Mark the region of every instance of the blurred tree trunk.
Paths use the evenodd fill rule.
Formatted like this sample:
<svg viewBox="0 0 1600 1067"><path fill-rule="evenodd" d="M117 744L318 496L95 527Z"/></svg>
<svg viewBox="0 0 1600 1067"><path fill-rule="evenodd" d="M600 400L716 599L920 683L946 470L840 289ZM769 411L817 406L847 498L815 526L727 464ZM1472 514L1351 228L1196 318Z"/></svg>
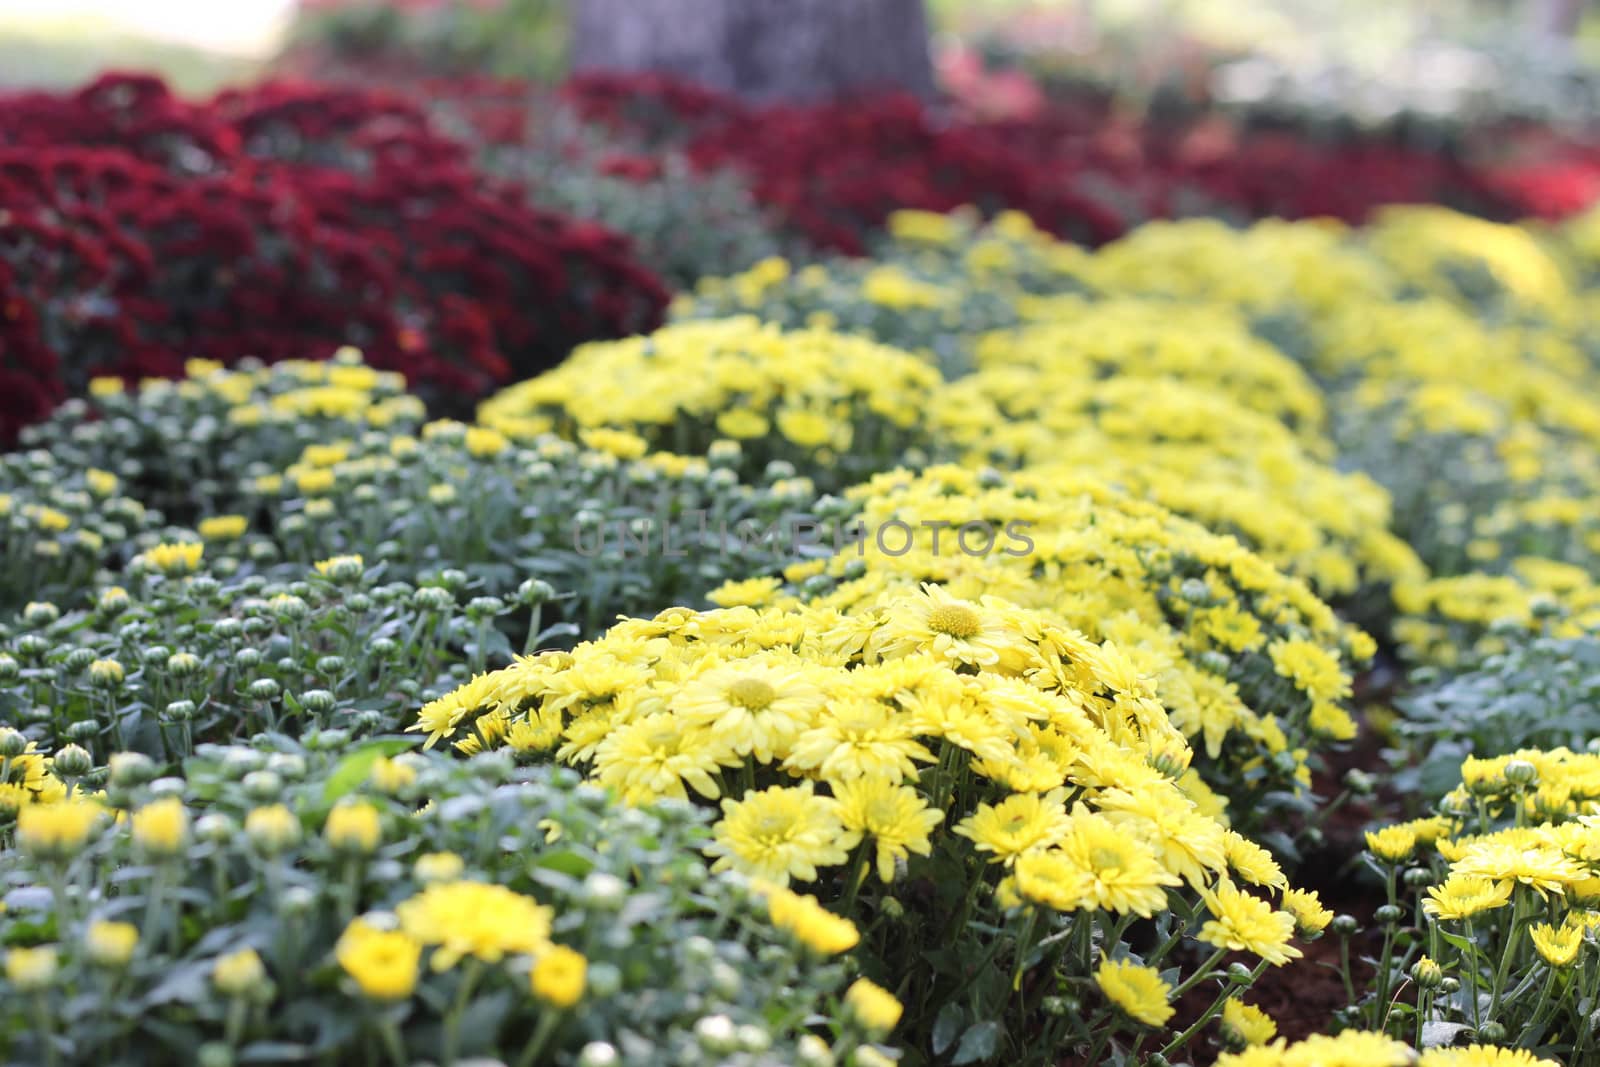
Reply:
<svg viewBox="0 0 1600 1067"><path fill-rule="evenodd" d="M654 71L683 77L713 88L755 100L816 100L864 89L896 89L928 96L934 89L923 0L575 0L572 56L574 70Z"/></svg>

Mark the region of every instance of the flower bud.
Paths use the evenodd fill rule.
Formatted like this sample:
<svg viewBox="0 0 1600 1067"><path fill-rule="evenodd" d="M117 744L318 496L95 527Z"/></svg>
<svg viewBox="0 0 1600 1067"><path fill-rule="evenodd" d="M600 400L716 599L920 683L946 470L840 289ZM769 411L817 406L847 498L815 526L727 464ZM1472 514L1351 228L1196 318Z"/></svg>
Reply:
<svg viewBox="0 0 1600 1067"><path fill-rule="evenodd" d="M731 1018L724 1014L717 1014L702 1017L694 1024L694 1033L702 1048L714 1055L725 1055L734 1051L737 1047L735 1026Z"/></svg>
<svg viewBox="0 0 1600 1067"><path fill-rule="evenodd" d="M82 778L93 771L93 762L89 752L79 745L69 744L57 750L52 760L52 769L56 776L68 780Z"/></svg>
<svg viewBox="0 0 1600 1067"><path fill-rule="evenodd" d="M246 774L242 781L243 790L251 800L259 803L275 801L283 794L283 780L275 771L265 770L258 770Z"/></svg>
<svg viewBox="0 0 1600 1067"><path fill-rule="evenodd" d="M109 781L112 786L120 788L132 788L146 783L155 776L156 768L152 760L141 753L131 752L120 752L112 755L109 760Z"/></svg>
<svg viewBox="0 0 1600 1067"><path fill-rule="evenodd" d="M1387 925L1399 922L1405 913L1398 905L1385 905L1378 908L1374 913L1374 917L1377 922Z"/></svg>
<svg viewBox="0 0 1600 1067"><path fill-rule="evenodd" d="M197 708L194 702L189 700L178 700L167 703L163 713L163 718L168 721L177 722L185 722L193 719L197 713Z"/></svg>
<svg viewBox="0 0 1600 1067"><path fill-rule="evenodd" d="M255 846L264 853L271 855L285 850L298 843L301 835L300 823L288 809L280 804L253 809L246 817L245 832Z"/></svg>
<svg viewBox="0 0 1600 1067"><path fill-rule="evenodd" d="M24 622L31 627L38 628L43 628L57 621L61 615L58 607L52 603L44 602L30 602L24 607L22 615Z"/></svg>
<svg viewBox="0 0 1600 1067"><path fill-rule="evenodd" d="M1504 768L1504 775L1507 781L1514 785L1525 788L1535 785L1539 778L1537 767L1530 761L1517 759L1508 761Z"/></svg>
<svg viewBox="0 0 1600 1067"><path fill-rule="evenodd" d="M1438 963L1425 955L1417 960L1410 970L1410 975L1420 989L1429 990L1439 988L1442 984L1444 977L1442 969Z"/></svg>
<svg viewBox="0 0 1600 1067"><path fill-rule="evenodd" d="M68 653L61 663L62 670L74 674L84 672L97 658L96 654L92 649L84 648L75 648Z"/></svg>
<svg viewBox="0 0 1600 1067"><path fill-rule="evenodd" d="M251 698L260 701L272 701L280 695L281 689L278 682L269 678L260 678L251 682L248 688L248 693Z"/></svg>
<svg viewBox="0 0 1600 1067"><path fill-rule="evenodd" d="M441 612L451 609L455 604L455 598L449 590L438 586L425 586L417 590L413 595L413 602L418 608L429 611Z"/></svg>
<svg viewBox="0 0 1600 1067"><path fill-rule="evenodd" d="M38 992L48 988L54 983L59 967L58 957L54 946L43 946L36 948L11 948L6 952L5 969L7 978L19 991L27 993Z"/></svg>
<svg viewBox="0 0 1600 1067"><path fill-rule="evenodd" d="M541 579L527 579L520 584L516 594L518 602L526 606L534 607L550 601L555 595L555 590L549 583Z"/></svg>
<svg viewBox="0 0 1600 1067"><path fill-rule="evenodd" d="M1476 1036L1483 1042L1489 1044L1501 1044L1506 1038L1506 1028L1498 1022L1491 1020L1484 1023L1478 1030Z"/></svg>
<svg viewBox="0 0 1600 1067"><path fill-rule="evenodd" d="M117 660L108 658L93 660L87 667L90 682L96 687L104 689L112 689L120 685L123 681L125 676L123 667Z"/></svg>
<svg viewBox="0 0 1600 1067"><path fill-rule="evenodd" d="M577 1059L577 1067L617 1067L621 1062L620 1056L615 1047L604 1041L594 1041L582 1046Z"/></svg>
<svg viewBox="0 0 1600 1067"><path fill-rule="evenodd" d="M256 991L266 979L265 968L259 956L253 949L245 948L218 958L213 965L212 977L218 991L229 997L243 997Z"/></svg>
<svg viewBox="0 0 1600 1067"><path fill-rule="evenodd" d="M22 755L28 750L28 742L25 736L19 731L11 727L0 727L0 757L11 759Z"/></svg>
<svg viewBox="0 0 1600 1067"><path fill-rule="evenodd" d="M224 844L232 840L236 833L237 827L232 818L220 813L209 813L197 820L194 828L196 836L201 840L215 844Z"/></svg>
<svg viewBox="0 0 1600 1067"><path fill-rule="evenodd" d="M130 923L105 921L95 921L88 926L84 934L84 948L87 958L96 965L112 971L126 966L131 958L139 940L138 929Z"/></svg>
<svg viewBox="0 0 1600 1067"><path fill-rule="evenodd" d="M1347 937L1354 936L1360 929L1357 919L1347 914L1342 914L1335 916L1328 928L1335 934L1341 937Z"/></svg>
<svg viewBox="0 0 1600 1067"><path fill-rule="evenodd" d="M367 855L375 850L382 838L381 821L377 809L367 802L355 802L337 805L329 812L324 830L325 839L337 851L353 855Z"/></svg>
<svg viewBox="0 0 1600 1067"><path fill-rule="evenodd" d="M335 696L330 691L323 689L313 689L301 693L298 698L300 705L306 710L314 714L325 714L333 710L336 704Z"/></svg>

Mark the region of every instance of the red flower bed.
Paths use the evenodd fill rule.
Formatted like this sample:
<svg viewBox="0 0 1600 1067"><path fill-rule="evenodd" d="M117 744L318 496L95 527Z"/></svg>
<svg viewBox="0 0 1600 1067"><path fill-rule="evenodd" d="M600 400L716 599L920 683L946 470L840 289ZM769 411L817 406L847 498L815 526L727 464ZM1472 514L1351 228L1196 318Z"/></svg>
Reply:
<svg viewBox="0 0 1600 1067"><path fill-rule="evenodd" d="M568 81L562 94L582 116L651 147L675 143L703 168L731 167L747 175L757 196L817 245L856 254L890 211L901 206L941 210L964 204L1023 210L1052 232L1090 242L1106 241L1148 218L1204 212L1243 218L1332 216L1355 222L1388 203L1439 202L1499 217L1538 213L1538 206L1515 197L1517 186L1445 156L1377 140L1315 141L1289 133L1249 134L1221 125L1175 128L1141 127L1093 108L1056 105L1024 118L987 120L946 116L910 98L886 97L815 106L751 108L701 89L655 75L584 74Z"/></svg>
<svg viewBox="0 0 1600 1067"><path fill-rule="evenodd" d="M484 181L468 168L464 147L434 132L420 108L402 97L363 90L271 84L190 105L147 77L107 77L72 95L26 94L0 99L0 438L6 438L95 375L170 375L188 358L320 358L348 342L362 347L373 365L403 371L427 395L459 402L558 362L576 343L646 330L658 323L668 294L658 280L631 259L625 240L608 231L533 208L522 190Z"/></svg>

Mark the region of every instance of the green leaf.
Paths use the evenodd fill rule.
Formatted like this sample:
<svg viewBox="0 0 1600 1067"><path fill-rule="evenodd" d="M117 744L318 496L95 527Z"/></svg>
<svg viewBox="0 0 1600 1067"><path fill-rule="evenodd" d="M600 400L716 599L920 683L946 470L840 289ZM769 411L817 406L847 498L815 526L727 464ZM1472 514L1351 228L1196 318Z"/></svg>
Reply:
<svg viewBox="0 0 1600 1067"><path fill-rule="evenodd" d="M323 802L332 805L356 788L366 779L376 761L411 749L414 745L413 741L401 739L381 739L365 743L342 758L329 775L324 785Z"/></svg>
<svg viewBox="0 0 1600 1067"><path fill-rule="evenodd" d="M974 1063L991 1059L997 1054L1002 1025L997 1021L991 1020L978 1023L971 1027L963 1034L952 1063L956 1065Z"/></svg>
<svg viewBox="0 0 1600 1067"><path fill-rule="evenodd" d="M942 1055L953 1044L965 1021L965 1014L960 1004L953 1001L944 1005L937 1017L931 1035L932 1052L936 1055Z"/></svg>

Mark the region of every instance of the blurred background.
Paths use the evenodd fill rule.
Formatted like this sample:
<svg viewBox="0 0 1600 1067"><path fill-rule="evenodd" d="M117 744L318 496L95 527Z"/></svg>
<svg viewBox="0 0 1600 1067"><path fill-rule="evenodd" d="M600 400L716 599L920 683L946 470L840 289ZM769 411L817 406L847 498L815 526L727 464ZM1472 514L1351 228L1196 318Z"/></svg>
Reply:
<svg viewBox="0 0 1600 1067"><path fill-rule="evenodd" d="M928 28L940 88L987 112L1026 113L1063 94L1105 94L1129 106L1172 109L1224 109L1269 113L1276 119L1335 120L1371 124L1429 120L1446 123L1511 117L1566 124L1590 122L1599 103L1594 73L1600 42L1600 17L1581 0L926 0ZM65 87L110 67L159 71L185 91L203 92L281 64L367 66L558 80L569 68L578 0L145 0L0 0L0 85ZM803 20L827 5L794 4L778 17Z"/></svg>

